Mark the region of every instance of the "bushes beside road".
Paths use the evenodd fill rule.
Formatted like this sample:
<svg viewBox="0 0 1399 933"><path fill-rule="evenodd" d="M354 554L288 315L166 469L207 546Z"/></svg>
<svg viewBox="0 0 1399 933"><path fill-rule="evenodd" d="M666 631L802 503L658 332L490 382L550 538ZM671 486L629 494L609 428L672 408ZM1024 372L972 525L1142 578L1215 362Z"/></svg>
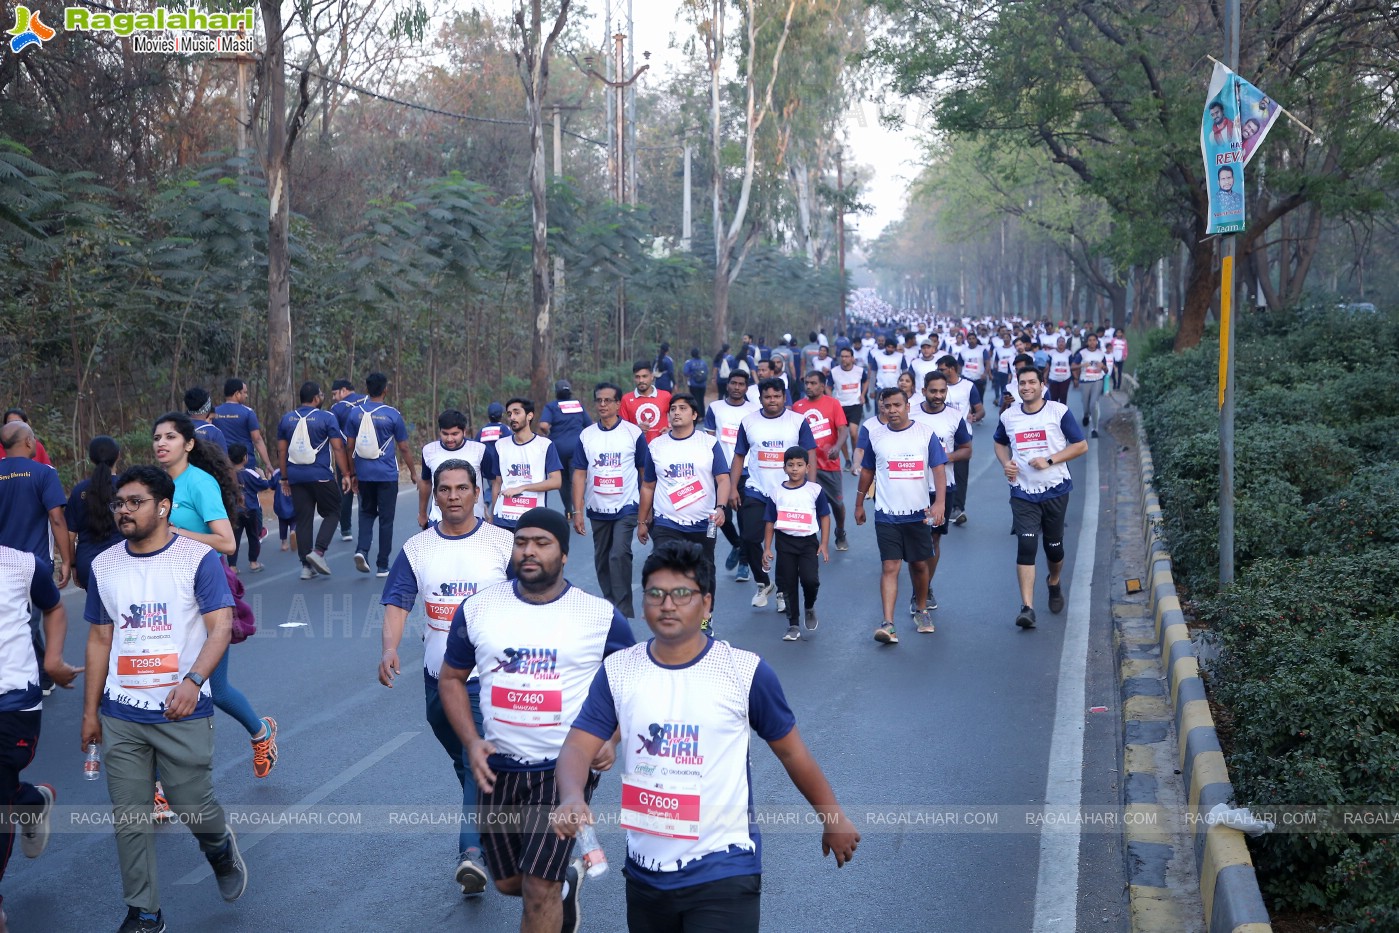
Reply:
<svg viewBox="0 0 1399 933"><path fill-rule="evenodd" d="M1217 593L1218 474L1217 341L1180 355L1156 355L1140 368L1141 389L1135 397L1151 442L1162 509L1177 575L1220 652L1208 671L1213 698L1227 709L1229 766L1240 804L1265 808L1286 806L1399 807L1399 576L1399 457L1392 444L1399 418L1399 324L1392 318L1297 313L1246 317L1238 329L1236 443L1236 583L1226 594ZM1399 929L1399 839L1339 825L1268 835L1252 844L1261 881L1274 909L1322 909L1347 930Z"/></svg>

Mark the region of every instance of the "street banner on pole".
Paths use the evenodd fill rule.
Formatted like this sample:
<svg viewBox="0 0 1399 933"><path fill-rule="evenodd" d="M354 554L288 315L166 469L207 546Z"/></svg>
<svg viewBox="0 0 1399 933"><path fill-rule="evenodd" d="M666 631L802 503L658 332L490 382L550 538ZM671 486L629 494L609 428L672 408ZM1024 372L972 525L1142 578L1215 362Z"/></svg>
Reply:
<svg viewBox="0 0 1399 933"><path fill-rule="evenodd" d="M1206 232L1210 235L1243 232L1245 225L1244 198L1244 153L1239 116L1238 78L1231 70L1216 62L1211 80L1201 126L1201 144L1206 173L1206 184L1209 200L1209 218Z"/></svg>
<svg viewBox="0 0 1399 933"><path fill-rule="evenodd" d="M1278 103L1245 79L1236 75L1235 80L1238 91L1240 130L1245 165L1249 162L1275 122L1285 112Z"/></svg>

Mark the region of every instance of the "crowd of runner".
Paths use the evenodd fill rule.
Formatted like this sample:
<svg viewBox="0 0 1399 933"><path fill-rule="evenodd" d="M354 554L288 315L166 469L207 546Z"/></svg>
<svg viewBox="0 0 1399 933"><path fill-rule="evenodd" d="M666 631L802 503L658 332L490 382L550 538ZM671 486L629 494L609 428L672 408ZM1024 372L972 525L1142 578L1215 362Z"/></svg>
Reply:
<svg viewBox="0 0 1399 933"><path fill-rule="evenodd" d="M723 641L714 621L717 573L754 585L750 608L776 607L784 642L817 634L821 565L852 548L848 524L874 519L881 610L873 640L898 644L897 594L903 572L913 584L908 613L916 633L934 633L935 575L951 527L964 525L975 428L992 412L992 446L1008 486L1021 602L1013 624L1034 629L1036 559L1045 552L1047 609L1060 614L1070 460L1088 453L1104 391L1120 388L1127 339L1110 328L1064 323L958 319L908 314L772 345L752 334L708 357L693 348L678 368L667 344L633 365L630 389L605 381L589 388L591 407L562 379L542 411L527 397L491 403L479 428L459 409L439 413L435 438L415 451L383 373L333 380L328 403L319 383L306 381L268 443L241 378L227 379L219 406L202 386L152 423L153 465L120 469L122 451L111 436L89 442L90 473L66 495L22 409L10 409L0 430L0 613L1 796L19 817L0 825L0 877L17 835L27 857L44 851L55 789L19 780L38 743L43 697L86 672L80 742L101 758L113 809L128 933L165 930L154 873L154 822L176 815L193 831L226 901L243 895L248 871L212 787L213 709L223 710L248 731L255 779L267 778L278 760L277 724L230 681L229 648L254 630L237 563L246 540L248 574L264 570L265 498L271 498L281 552L295 549L303 582L330 575L337 530L353 570L383 578L384 625L378 680L393 688L410 614L422 601L424 713L461 783L463 815L451 876L467 897L494 889L523 899L522 931L579 930L584 851L572 839L591 819L588 803L602 771L621 773L629 930L757 929L759 860L746 758L750 732L766 740L821 820L823 849L843 865L860 841L800 736L776 675L757 655ZM86 668L63 661L67 617L59 593L70 582L86 591ZM590 540L600 596L582 592L562 575L575 537ZM419 531L395 550L393 530L403 471L415 481ZM640 572L641 611L653 638L635 641L633 542L652 547Z"/></svg>

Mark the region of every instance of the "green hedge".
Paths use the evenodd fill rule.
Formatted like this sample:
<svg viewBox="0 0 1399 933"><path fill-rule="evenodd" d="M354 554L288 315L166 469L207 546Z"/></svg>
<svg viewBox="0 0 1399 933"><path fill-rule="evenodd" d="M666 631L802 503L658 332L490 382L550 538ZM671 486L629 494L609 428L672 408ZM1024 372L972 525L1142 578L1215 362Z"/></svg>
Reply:
<svg viewBox="0 0 1399 933"><path fill-rule="evenodd" d="M1178 577L1218 641L1219 655L1207 670L1214 699L1230 711L1230 765L1239 804L1258 806L1399 806L1399 610L1392 597L1399 589L1399 463L1390 440L1399 428L1399 393L1393 393L1399 359L1399 327L1393 318L1339 316L1314 309L1294 313L1250 316L1240 321L1236 362L1236 582L1225 594L1217 592L1218 477L1217 339L1182 354L1156 354L1142 364L1137 402L1152 445L1164 523ZM1266 835L1252 845L1264 890L1275 908L1324 909L1344 931L1399 929L1399 847L1390 837L1347 833L1342 826L1320 831Z"/></svg>

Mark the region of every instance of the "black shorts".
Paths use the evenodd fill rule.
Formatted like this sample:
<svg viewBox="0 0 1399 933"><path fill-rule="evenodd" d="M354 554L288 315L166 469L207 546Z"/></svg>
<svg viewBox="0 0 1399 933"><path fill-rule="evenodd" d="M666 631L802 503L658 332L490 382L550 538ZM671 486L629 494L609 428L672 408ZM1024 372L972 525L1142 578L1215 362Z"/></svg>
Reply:
<svg viewBox="0 0 1399 933"><path fill-rule="evenodd" d="M480 822L483 855L488 869L497 881L518 875L526 874L549 881L564 882L574 840L560 840L549 825L549 814L557 804L554 769L540 771L497 771L493 791L478 798L478 818ZM590 799L600 777L595 773L590 773L585 789L585 799Z"/></svg>
<svg viewBox="0 0 1399 933"><path fill-rule="evenodd" d="M912 563L930 559L933 555L931 528L923 521L895 523L876 521L876 534L881 561L902 561Z"/></svg>
<svg viewBox="0 0 1399 933"><path fill-rule="evenodd" d="M855 426L858 433L858 427L864 419L864 408L861 404L842 406L848 426Z"/></svg>
<svg viewBox="0 0 1399 933"><path fill-rule="evenodd" d="M1012 496L1011 503L1013 520L1012 533L1017 536L1028 534L1039 534L1051 541L1063 541L1066 516L1070 496L1065 494L1041 501L1032 501Z"/></svg>
<svg viewBox="0 0 1399 933"><path fill-rule="evenodd" d="M817 469L816 474L816 480L832 505L843 504L843 472Z"/></svg>

